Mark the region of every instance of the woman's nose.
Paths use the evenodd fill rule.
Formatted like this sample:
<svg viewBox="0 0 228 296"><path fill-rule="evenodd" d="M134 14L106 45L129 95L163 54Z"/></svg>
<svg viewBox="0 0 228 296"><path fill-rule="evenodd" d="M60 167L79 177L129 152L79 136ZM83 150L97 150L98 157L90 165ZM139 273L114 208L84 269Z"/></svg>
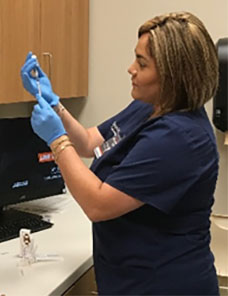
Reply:
<svg viewBox="0 0 228 296"><path fill-rule="evenodd" d="M132 71L132 65L127 69L129 70L127 70L130 75L131 75Z"/></svg>
<svg viewBox="0 0 228 296"><path fill-rule="evenodd" d="M128 69L128 73L133 76L137 73L136 69L133 67L133 63Z"/></svg>

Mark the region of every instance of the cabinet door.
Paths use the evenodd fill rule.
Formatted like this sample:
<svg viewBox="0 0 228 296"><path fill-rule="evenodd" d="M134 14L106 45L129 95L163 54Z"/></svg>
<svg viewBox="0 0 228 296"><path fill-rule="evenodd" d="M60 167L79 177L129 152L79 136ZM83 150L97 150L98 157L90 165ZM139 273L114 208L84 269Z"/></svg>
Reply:
<svg viewBox="0 0 228 296"><path fill-rule="evenodd" d="M67 290L63 295L63 296L67 296L86 295L98 295L96 282L95 278L94 267L92 267L87 271L78 279L74 285Z"/></svg>
<svg viewBox="0 0 228 296"><path fill-rule="evenodd" d="M87 95L88 83L88 5L88 0L41 0L41 56L40 60L45 72L49 75L52 83L53 89L61 98L78 97Z"/></svg>
<svg viewBox="0 0 228 296"><path fill-rule="evenodd" d="M29 50L30 51L39 52L40 41L39 38L39 10L40 6L38 0L0 0L0 103L9 103L21 101L29 101L33 100L32 96L30 95L23 89L20 77L20 69Z"/></svg>

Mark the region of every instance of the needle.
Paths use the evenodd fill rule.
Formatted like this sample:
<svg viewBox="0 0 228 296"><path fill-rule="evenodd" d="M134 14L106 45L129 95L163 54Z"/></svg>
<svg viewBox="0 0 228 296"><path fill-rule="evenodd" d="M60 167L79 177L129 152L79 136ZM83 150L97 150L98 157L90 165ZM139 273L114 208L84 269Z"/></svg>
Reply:
<svg viewBox="0 0 228 296"><path fill-rule="evenodd" d="M43 95L41 93L41 88L40 83L38 70L36 69L34 69L34 72L36 80L38 90L39 96ZM32 55L32 58L37 59L36 55Z"/></svg>
<svg viewBox="0 0 228 296"><path fill-rule="evenodd" d="M36 68L35 70L35 75L38 89L39 96L41 96L41 89L40 82L38 74L38 70Z"/></svg>

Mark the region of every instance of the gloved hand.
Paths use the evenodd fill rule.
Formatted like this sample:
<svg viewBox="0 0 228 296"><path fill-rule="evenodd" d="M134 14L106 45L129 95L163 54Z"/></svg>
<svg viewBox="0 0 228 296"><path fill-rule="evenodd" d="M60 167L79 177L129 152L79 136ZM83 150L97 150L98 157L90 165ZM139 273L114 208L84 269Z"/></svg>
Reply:
<svg viewBox="0 0 228 296"><path fill-rule="evenodd" d="M22 66L21 71L21 76L24 88L35 97L37 93L38 95L38 90L37 79L33 74L32 76L32 71L36 69L38 72L38 78L40 82L41 94L42 96L52 107L57 105L59 102L59 97L53 92L51 84L49 79L45 73L43 72L38 63L37 59L32 56L32 52L29 52L26 58L25 64Z"/></svg>
<svg viewBox="0 0 228 296"><path fill-rule="evenodd" d="M39 103L35 105L32 113L31 122L32 127L34 132L41 138L49 145L56 139L65 134L66 134L66 132L62 122L60 118L53 109L53 108L46 102L47 101L38 94L37 93L36 98L38 102Z"/></svg>

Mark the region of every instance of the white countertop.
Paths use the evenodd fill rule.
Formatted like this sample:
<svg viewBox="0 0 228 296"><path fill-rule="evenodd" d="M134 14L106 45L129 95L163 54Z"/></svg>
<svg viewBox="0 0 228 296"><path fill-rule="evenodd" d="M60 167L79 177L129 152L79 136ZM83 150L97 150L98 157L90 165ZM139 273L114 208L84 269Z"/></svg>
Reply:
<svg viewBox="0 0 228 296"><path fill-rule="evenodd" d="M31 234L38 248L37 253L42 255L47 254L57 254L61 257L59 261L38 262L23 268L23 273L17 265L20 259L16 256L19 254L19 238L0 243L0 295L13 296L35 296L60 295L80 277L85 271L91 267L93 263L92 258L92 238L91 223L81 209L69 194L64 194L67 199L67 203L62 212L50 215L54 224L52 228ZM53 203L56 197L51 197L53 198Z"/></svg>
<svg viewBox="0 0 228 296"><path fill-rule="evenodd" d="M51 254L58 254L61 260L57 261L42 262L38 262L23 268L23 273L17 265L20 259L16 256L19 254L19 238L0 243L0 295L13 296L59 296L63 293L87 270L93 265L92 254L92 236L91 223L78 205L74 200L69 193L58 196L55 196L39 200L38 204L44 205L44 208L50 209L51 219L55 225L52 228L31 234L37 246L38 246L37 253L42 255ZM212 220L212 241L211 246L215 256L215 264L219 275L227 276L227 224L218 228L214 217Z"/></svg>

